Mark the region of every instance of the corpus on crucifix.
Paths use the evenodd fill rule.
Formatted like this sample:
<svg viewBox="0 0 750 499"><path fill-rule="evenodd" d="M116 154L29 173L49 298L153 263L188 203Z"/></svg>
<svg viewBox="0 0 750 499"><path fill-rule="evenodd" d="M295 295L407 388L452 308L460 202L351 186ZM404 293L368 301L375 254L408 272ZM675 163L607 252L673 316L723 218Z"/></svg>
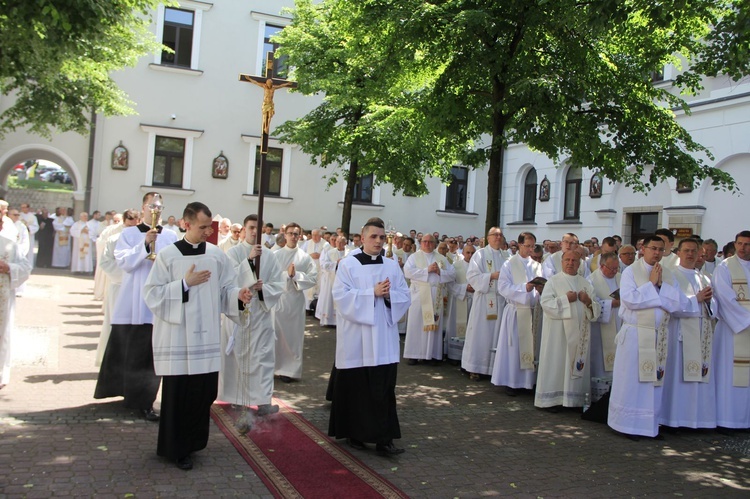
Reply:
<svg viewBox="0 0 750 499"><path fill-rule="evenodd" d="M273 99L275 91L279 88L297 88L296 82L274 77L273 64L273 52L267 52L265 76L254 76L246 74L239 74L239 81L249 82L264 89L264 96L261 109L262 113L262 138L260 150L260 173L258 194L257 227L263 227L263 208L265 191L267 190L267 180L268 176L266 171L265 162L268 149L268 144L270 129L270 122L275 112ZM257 230L257 244L262 244L262 230ZM260 258L258 257L255 262L256 272L259 272L260 266Z"/></svg>

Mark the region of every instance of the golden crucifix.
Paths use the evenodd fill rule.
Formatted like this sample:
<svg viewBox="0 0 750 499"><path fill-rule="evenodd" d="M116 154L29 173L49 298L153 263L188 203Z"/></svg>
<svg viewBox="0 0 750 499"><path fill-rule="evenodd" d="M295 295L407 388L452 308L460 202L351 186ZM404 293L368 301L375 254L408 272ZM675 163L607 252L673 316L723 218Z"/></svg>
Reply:
<svg viewBox="0 0 750 499"><path fill-rule="evenodd" d="M266 73L264 77L244 74L239 75L240 81L244 81L263 88L264 92L264 96L261 109L262 113L262 132L267 135L270 133L270 122L275 113L273 98L276 89L281 88L296 88L297 84L295 82L273 77L273 52L267 52Z"/></svg>

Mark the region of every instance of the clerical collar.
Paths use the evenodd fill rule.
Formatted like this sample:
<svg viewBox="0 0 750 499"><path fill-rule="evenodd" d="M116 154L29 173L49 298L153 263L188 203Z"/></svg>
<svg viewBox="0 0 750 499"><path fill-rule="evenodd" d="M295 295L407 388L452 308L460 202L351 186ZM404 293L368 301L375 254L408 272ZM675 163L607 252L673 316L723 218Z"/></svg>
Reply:
<svg viewBox="0 0 750 499"><path fill-rule="evenodd" d="M379 264L383 264L383 258L380 254L375 256L369 255L363 251L352 256L357 259L362 265Z"/></svg>
<svg viewBox="0 0 750 499"><path fill-rule="evenodd" d="M199 247L201 243L193 243L189 241L188 241L187 237L185 237L181 240L183 241L191 246L192 246L193 249L195 249Z"/></svg>
<svg viewBox="0 0 750 499"><path fill-rule="evenodd" d="M182 254L188 256L206 254L206 243L202 242L197 244L190 243L184 238L174 243Z"/></svg>

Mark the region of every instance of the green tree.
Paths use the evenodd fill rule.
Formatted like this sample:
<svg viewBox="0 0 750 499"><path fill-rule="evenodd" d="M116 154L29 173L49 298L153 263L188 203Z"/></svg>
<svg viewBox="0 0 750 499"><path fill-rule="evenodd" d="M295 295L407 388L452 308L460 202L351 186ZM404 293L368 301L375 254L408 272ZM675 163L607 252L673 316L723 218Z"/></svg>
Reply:
<svg viewBox="0 0 750 499"><path fill-rule="evenodd" d="M298 82L298 91L307 95L324 94L322 104L302 118L284 123L274 131L282 141L298 144L304 152L311 156L313 164L333 168L327 178L329 186L344 178L346 186L341 228L348 232L350 227L352 201L357 178L374 173L375 183L391 183L395 192L404 191L414 196L427 193L424 178L431 177L448 179L453 160L466 150L466 145L457 141L453 133L433 126L433 122L420 106L424 89L430 88L429 73L423 72L409 55L409 48L400 43L400 36L388 24L380 25L377 18L363 19L367 14L361 3L344 0L328 0L318 3L307 0L299 0L293 12L293 21L274 39L281 44L279 55L286 58L293 69L290 78Z"/></svg>
<svg viewBox="0 0 750 499"><path fill-rule="evenodd" d="M87 133L92 110L107 116L133 114L131 103L110 77L111 72L136 64L140 57L161 47L151 32L149 13L162 1L152 0L0 0L0 35L2 39L0 50L0 94L12 97L13 105L0 113L0 137L20 127L28 127L30 132L49 137L52 132L75 131L82 134Z"/></svg>

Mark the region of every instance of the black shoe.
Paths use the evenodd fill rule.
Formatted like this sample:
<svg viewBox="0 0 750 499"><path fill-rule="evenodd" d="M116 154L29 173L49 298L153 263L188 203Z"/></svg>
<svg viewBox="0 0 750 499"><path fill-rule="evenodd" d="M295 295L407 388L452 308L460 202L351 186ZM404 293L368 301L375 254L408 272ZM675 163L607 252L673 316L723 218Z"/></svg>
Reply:
<svg viewBox="0 0 750 499"><path fill-rule="evenodd" d="M346 443L351 447L358 450L365 450L366 448L365 444L361 441L351 438L347 438Z"/></svg>
<svg viewBox="0 0 750 499"><path fill-rule="evenodd" d="M140 412L141 416L146 420L150 422L158 422L160 418L159 414L156 413L153 409L154 408L151 408L147 409L142 409Z"/></svg>
<svg viewBox="0 0 750 499"><path fill-rule="evenodd" d="M418 360L416 359L408 359L407 364L410 365L416 365L418 364Z"/></svg>
<svg viewBox="0 0 750 499"><path fill-rule="evenodd" d="M376 451L379 455L386 456L391 456L401 454L405 452L405 449L396 447L391 440L386 444L376 444Z"/></svg>
<svg viewBox="0 0 750 499"><path fill-rule="evenodd" d="M279 378L282 382L286 383L290 383L294 381L294 379L288 376L282 375L280 375Z"/></svg>
<svg viewBox="0 0 750 499"><path fill-rule="evenodd" d="M517 396L518 392L518 390L510 387L506 387L505 390L505 394L508 396L513 397Z"/></svg>
<svg viewBox="0 0 750 499"><path fill-rule="evenodd" d="M720 434L725 436L729 436L733 437L737 435L737 431L734 429L725 427L717 426L715 429L716 432Z"/></svg>
<svg viewBox="0 0 750 499"><path fill-rule="evenodd" d="M279 406L274 404L275 405L269 404L258 405L257 416L265 416L273 414L279 412Z"/></svg>
<svg viewBox="0 0 750 499"><path fill-rule="evenodd" d="M193 469L193 463L192 459L189 455L184 457L176 460L176 465L179 469L187 471Z"/></svg>

